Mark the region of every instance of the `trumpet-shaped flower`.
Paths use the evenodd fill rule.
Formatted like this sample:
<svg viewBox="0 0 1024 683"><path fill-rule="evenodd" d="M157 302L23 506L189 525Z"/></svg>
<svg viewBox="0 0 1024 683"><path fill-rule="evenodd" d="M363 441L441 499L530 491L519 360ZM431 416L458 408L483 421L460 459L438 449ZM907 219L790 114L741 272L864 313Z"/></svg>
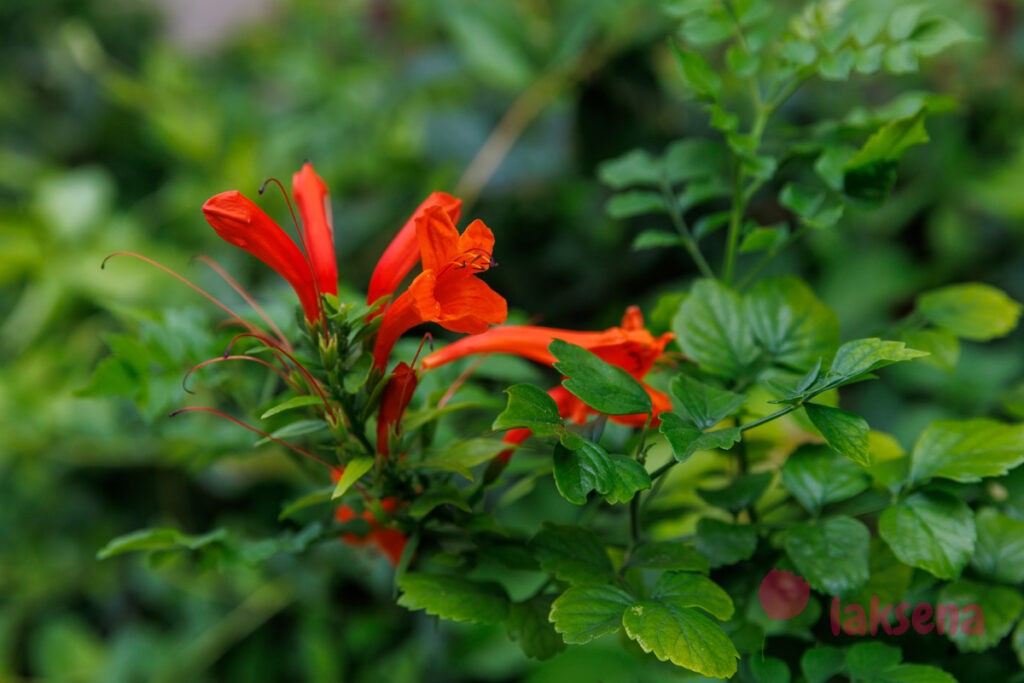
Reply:
<svg viewBox="0 0 1024 683"><path fill-rule="evenodd" d="M377 452L386 457L390 452L390 440L393 435L398 433L399 424L417 386L418 378L414 369L405 362L401 362L396 367L387 381L387 385L383 391L377 416Z"/></svg>
<svg viewBox="0 0 1024 683"><path fill-rule="evenodd" d="M323 181L315 172L311 164L307 163L293 177L293 192L303 226L300 232L305 254L276 222L254 203L236 190L221 193L209 199L202 207L206 219L222 239L248 252L272 268L290 284L298 296L308 323L313 324L322 320L323 314L320 298L325 294L336 295L338 290L337 273L327 189Z"/></svg>
<svg viewBox="0 0 1024 683"><path fill-rule="evenodd" d="M426 322L434 322L451 331L473 334L484 332L492 325L503 323L507 315L507 302L476 276L492 268L493 232L480 220L473 221L460 236L449 212L444 205L436 204L426 208L414 221L416 234L423 271L413 280L408 289L396 298L384 312L374 349L374 366L380 369L386 367L390 352L398 338L410 328Z"/></svg>

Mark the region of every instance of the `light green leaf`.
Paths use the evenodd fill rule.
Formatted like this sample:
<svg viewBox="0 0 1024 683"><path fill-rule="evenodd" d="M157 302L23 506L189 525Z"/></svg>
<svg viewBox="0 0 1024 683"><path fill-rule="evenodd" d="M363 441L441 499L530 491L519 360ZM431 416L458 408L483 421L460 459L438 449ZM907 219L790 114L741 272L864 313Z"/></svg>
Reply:
<svg viewBox="0 0 1024 683"><path fill-rule="evenodd" d="M776 364L798 371L807 371L820 360L828 361L836 351L839 341L839 325L835 313L815 296L811 289L802 281L794 277L776 277L762 280L747 295L745 305L747 319L754 337L771 356Z"/></svg>
<svg viewBox="0 0 1024 683"><path fill-rule="evenodd" d="M549 617L556 631L561 633L565 642L571 644L584 644L604 635L616 632L621 628L625 609L635 602L634 598L623 590L608 584L574 585L553 602Z"/></svg>
<svg viewBox="0 0 1024 683"><path fill-rule="evenodd" d="M1024 611L1024 597L1019 590L1003 586L987 584L962 579L943 587L939 594L938 605L934 618L937 631L942 621L942 629L961 652L982 652L998 644L1011 630ZM946 618L942 618L942 607L953 605L953 609L946 609Z"/></svg>
<svg viewBox="0 0 1024 683"><path fill-rule="evenodd" d="M967 564L975 546L976 533L972 513L966 503L948 494L935 492L916 493L882 512L878 526L879 534L900 561L908 565L924 569L940 579L956 579Z"/></svg>
<svg viewBox="0 0 1024 683"><path fill-rule="evenodd" d="M868 423L861 416L840 409L813 403L808 403L803 406L809 418L825 439L828 445L836 452L859 464L866 466L870 465L869 446L868 436L870 431Z"/></svg>
<svg viewBox="0 0 1024 683"><path fill-rule="evenodd" d="M187 535L174 528L142 529L114 538L98 551L96 556L98 560L104 560L123 553L141 551L145 552L171 550L197 550L205 546L222 542L227 538L227 531L223 529L218 529L202 535Z"/></svg>
<svg viewBox="0 0 1024 683"><path fill-rule="evenodd" d="M721 78L711 68L706 61L699 53L681 50L676 43L672 42L675 54L680 65L684 79L689 87L700 99L709 100L717 100L721 91Z"/></svg>
<svg viewBox="0 0 1024 683"><path fill-rule="evenodd" d="M986 419L936 421L927 427L916 442L911 457L910 481L914 483L933 477L946 478L961 482L975 482L984 477L1000 476L1024 462L1024 424L1010 425Z"/></svg>
<svg viewBox="0 0 1024 683"><path fill-rule="evenodd" d="M957 336L945 329L921 329L904 331L901 335L904 341L911 347L931 355L921 358L922 362L935 366L947 372L953 372L959 360L961 347Z"/></svg>
<svg viewBox="0 0 1024 683"><path fill-rule="evenodd" d="M688 138L673 143L665 150L664 163L667 180L672 183L676 183L705 178L717 178L725 166L725 158L723 149L720 145L711 140L699 138Z"/></svg>
<svg viewBox="0 0 1024 683"><path fill-rule="evenodd" d="M502 430L516 428L527 428L539 436L549 436L557 433L563 424L557 405L547 392L528 384L516 384L504 390L508 397L507 407L497 416L491 428L495 430Z"/></svg>
<svg viewBox="0 0 1024 683"><path fill-rule="evenodd" d="M746 403L746 396L728 391L699 381L684 374L678 374L670 384L670 391L681 417L687 418L697 427L702 430L712 427L722 420L736 413Z"/></svg>
<svg viewBox="0 0 1024 683"><path fill-rule="evenodd" d="M745 313L743 303L738 294L714 280L700 280L693 287L690 295L682 305L673 321L673 330L683 352L699 365L702 370L729 379L736 379L750 374L760 355Z"/></svg>
<svg viewBox="0 0 1024 683"><path fill-rule="evenodd" d="M773 657L768 657L756 656L751 658L749 662L752 674L756 683L789 683L791 680L791 674L788 667L784 661Z"/></svg>
<svg viewBox="0 0 1024 683"><path fill-rule="evenodd" d="M615 189L621 189L635 185L659 187L662 181L662 170L660 162L645 151L637 149L615 159L604 162L598 167L598 175L601 181Z"/></svg>
<svg viewBox="0 0 1024 683"><path fill-rule="evenodd" d="M781 224L776 226L758 226L746 234L740 244L739 251L742 254L754 253L762 251L768 251L772 253L786 242L789 232L788 226Z"/></svg>
<svg viewBox="0 0 1024 683"><path fill-rule="evenodd" d="M530 545L531 550L544 570L553 574L559 579L575 585L611 582L614 578L614 571L606 549L597 536L585 528L565 525L548 524L532 538Z"/></svg>
<svg viewBox="0 0 1024 683"><path fill-rule="evenodd" d="M474 477L470 469L471 468L493 459L500 453L509 448L509 444L497 439L485 438L473 438L456 441L446 448L432 454L414 466L421 468L455 472L472 481Z"/></svg>
<svg viewBox="0 0 1024 683"><path fill-rule="evenodd" d="M622 621L628 636L637 642L645 652L652 653L661 661L667 661L706 676L718 678L729 678L736 672L739 655L730 639L718 625L702 612L692 608L682 608L651 601L644 601L627 608Z"/></svg>
<svg viewBox="0 0 1024 683"><path fill-rule="evenodd" d="M667 572L660 577L651 594L651 599L661 603L679 608L697 607L706 611L720 620L728 621L734 613L734 605L728 593L709 578L701 574L685 572Z"/></svg>
<svg viewBox="0 0 1024 683"><path fill-rule="evenodd" d="M1006 335L1016 328L1023 307L997 288L982 283L968 283L949 286L933 290L921 295L917 301L917 310L932 323L948 330L959 337L975 341L986 341Z"/></svg>
<svg viewBox="0 0 1024 683"><path fill-rule="evenodd" d="M634 240L631 247L634 250L640 250L652 248L669 247L679 246L683 244L682 239L676 234L661 230L645 230L638 235Z"/></svg>
<svg viewBox="0 0 1024 683"><path fill-rule="evenodd" d="M926 355L920 351L906 347L903 342L882 340L877 338L867 338L848 342L839 347L824 381L830 387L838 386L856 381L868 373L894 363L906 361Z"/></svg>
<svg viewBox="0 0 1024 683"><path fill-rule="evenodd" d="M567 377L561 384L572 394L597 411L610 415L624 415L650 413L652 408L650 396L641 384L623 369L609 364L591 352L579 346L555 338L548 347L557 360L552 366Z"/></svg>
<svg viewBox="0 0 1024 683"><path fill-rule="evenodd" d="M856 589L866 583L869 577L869 551L870 533L862 523L850 517L834 517L822 521L796 524L787 531L784 538L784 547L799 573L815 590L834 595Z"/></svg>
<svg viewBox="0 0 1024 683"><path fill-rule="evenodd" d="M1024 521L1007 516L992 508L983 508L977 512L975 519L977 538L975 553L971 559L971 565L981 575L1003 583L1016 584L1024 583Z"/></svg>
<svg viewBox="0 0 1024 683"><path fill-rule="evenodd" d="M758 540L757 531L754 526L732 524L715 519L706 517L699 520L697 527L696 547L708 560L710 567L715 568L726 566L750 559L756 550Z"/></svg>
<svg viewBox="0 0 1024 683"><path fill-rule="evenodd" d="M398 604L411 610L423 610L432 615L455 621L482 624L495 624L504 621L508 614L508 599L503 589L498 584L474 582L463 576L446 576L417 573L407 573L398 578L397 584L402 593L398 600Z"/></svg>
<svg viewBox="0 0 1024 683"><path fill-rule="evenodd" d="M863 469L847 459L837 457L829 449L818 446L803 446L789 456L781 470L784 486L813 516L817 516L825 505L851 498L870 487L870 478Z"/></svg>
<svg viewBox="0 0 1024 683"><path fill-rule="evenodd" d="M826 195L821 189L812 189L804 186L791 183L787 183L782 189L779 195L779 203L800 216L812 216L820 209Z"/></svg>
<svg viewBox="0 0 1024 683"><path fill-rule="evenodd" d="M623 219L651 213L666 213L667 209L663 195L657 192L630 190L613 195L605 207L608 215L616 219Z"/></svg>
<svg viewBox="0 0 1024 683"><path fill-rule="evenodd" d="M706 573L708 569L708 563L704 556L693 548L680 542L663 541L647 542L636 548L629 558L629 566L647 569L655 569L699 572Z"/></svg>
<svg viewBox="0 0 1024 683"><path fill-rule="evenodd" d="M286 411L309 406L322 404L322 400L319 396L307 395L295 396L281 403L274 406L266 411L261 415L260 419L266 419L272 416Z"/></svg>
<svg viewBox="0 0 1024 683"><path fill-rule="evenodd" d="M565 649L565 641L556 632L548 616L552 610L552 595L538 595L524 602L511 603L506 624L510 638L518 642L524 653L529 657L541 660L550 658Z"/></svg>
<svg viewBox="0 0 1024 683"><path fill-rule="evenodd" d="M858 152L847 164L847 171L878 162L886 162L897 161L910 147L928 142L929 138L924 126L925 111L923 110L912 116L887 122L872 135Z"/></svg>
<svg viewBox="0 0 1024 683"><path fill-rule="evenodd" d="M337 499L343 495L364 475L373 468L375 462L373 457L360 457L352 460L344 466L344 470L331 495L331 499Z"/></svg>

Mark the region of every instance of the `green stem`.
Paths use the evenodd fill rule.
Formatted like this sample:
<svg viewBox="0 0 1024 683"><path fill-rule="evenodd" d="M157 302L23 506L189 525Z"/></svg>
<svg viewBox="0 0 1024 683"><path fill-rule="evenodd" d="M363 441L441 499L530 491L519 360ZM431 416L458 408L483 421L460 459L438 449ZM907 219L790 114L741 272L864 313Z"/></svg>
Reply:
<svg viewBox="0 0 1024 683"><path fill-rule="evenodd" d="M696 241L685 222L677 201L668 182L663 180L662 191L673 225L683 241L683 245L697 266L703 276L707 278L715 278L714 272L700 250Z"/></svg>

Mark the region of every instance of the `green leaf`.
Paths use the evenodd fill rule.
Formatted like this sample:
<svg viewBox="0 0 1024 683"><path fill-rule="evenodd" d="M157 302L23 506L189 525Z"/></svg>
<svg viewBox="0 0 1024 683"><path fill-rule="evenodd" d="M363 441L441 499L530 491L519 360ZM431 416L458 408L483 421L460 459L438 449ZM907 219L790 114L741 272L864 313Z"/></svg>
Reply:
<svg viewBox="0 0 1024 683"><path fill-rule="evenodd" d="M713 489L697 488L697 494L707 503L733 512L737 512L754 504L761 498L771 482L773 477L772 472L763 472L738 476L726 487L719 489Z"/></svg>
<svg viewBox="0 0 1024 683"><path fill-rule="evenodd" d="M693 548L680 542L663 541L647 542L636 548L629 558L629 566L647 569L656 569L680 571L689 571L706 573L708 569L708 563L704 556Z"/></svg>
<svg viewBox="0 0 1024 683"><path fill-rule="evenodd" d="M833 450L855 462L865 466L870 465L868 443L869 425L863 418L853 413L836 408L813 403L805 403L804 408L811 421L819 431Z"/></svg>
<svg viewBox="0 0 1024 683"><path fill-rule="evenodd" d="M425 469L433 469L458 473L470 481L474 479L471 468L493 459L500 453L509 448L509 444L497 439L485 438L473 438L454 441L450 446L432 454L414 466Z"/></svg>
<svg viewBox="0 0 1024 683"><path fill-rule="evenodd" d="M750 525L742 525L732 524L715 519L706 517L699 520L697 525L696 548L706 557L711 568L726 566L750 559L756 550L758 538L756 528Z"/></svg>
<svg viewBox="0 0 1024 683"><path fill-rule="evenodd" d="M211 544L221 543L228 537L225 529L218 529L202 535L187 535L174 528L157 528L140 530L114 538L98 551L96 556L98 560L104 560L114 556L129 552L144 552L174 550L197 550Z"/></svg>
<svg viewBox="0 0 1024 683"><path fill-rule="evenodd" d="M610 454L599 445L584 439L582 446L573 452L560 444L556 444L553 460L553 472L557 488L563 497L570 502L577 505L585 504L589 493L595 490L613 504L628 502L636 492L651 487L650 477L644 467L634 460L621 454Z"/></svg>
<svg viewBox="0 0 1024 683"><path fill-rule="evenodd" d="M518 642L524 653L529 657L540 660L549 659L565 649L565 641L558 635L548 617L552 609L552 595L538 595L524 602L512 603L509 608L506 624L510 637Z"/></svg>
<svg viewBox="0 0 1024 683"><path fill-rule="evenodd" d="M825 646L823 647L814 647L805 651L801 658L800 667L808 683L825 683L845 670L845 654L840 648Z"/></svg>
<svg viewBox="0 0 1024 683"><path fill-rule="evenodd" d="M579 346L555 338L548 347L557 360L552 366L567 377L561 384L572 394L597 411L609 415L624 415L650 413L652 409L651 399L644 387L625 370L609 364L591 352Z"/></svg>
<svg viewBox="0 0 1024 683"><path fill-rule="evenodd" d="M975 553L971 559L971 565L980 575L1003 583L1016 584L1024 583L1024 521L1007 516L992 508L983 508L977 512L975 519L977 538Z"/></svg>
<svg viewBox="0 0 1024 683"><path fill-rule="evenodd" d="M283 508L278 517L279 521L290 517L296 512L305 508L329 502L332 498L332 494L334 490L335 486L328 486L309 493L289 503Z"/></svg>
<svg viewBox="0 0 1024 683"><path fill-rule="evenodd" d="M750 659L750 664L751 672L756 683L789 683L791 679L791 674L788 667L785 662L779 659L771 657L755 656Z"/></svg>
<svg viewBox="0 0 1024 683"><path fill-rule="evenodd" d="M953 372L959 360L961 347L958 338L953 333L943 329L922 329L918 330L909 330L902 333L903 340L912 347L931 355L922 358L922 362L935 366L947 372Z"/></svg>
<svg viewBox="0 0 1024 683"><path fill-rule="evenodd" d="M947 617L942 620L943 629L961 652L982 652L997 645L1011 630L1024 611L1024 597L1018 589L964 580L960 580L943 587L939 594L938 605L934 618L938 630L941 615L940 611L945 604L954 606L953 610L947 610ZM952 615L958 615L955 629Z"/></svg>
<svg viewBox="0 0 1024 683"><path fill-rule="evenodd" d="M924 125L925 110L912 116L890 121L873 134L847 164L844 170L844 191L852 197L874 202L884 199L895 186L897 162L909 147L929 141ZM916 68L916 59L911 66L912 55L901 53L898 48L891 48L886 54L886 62L889 69L900 71Z"/></svg>
<svg viewBox="0 0 1024 683"><path fill-rule="evenodd" d="M645 151L637 149L615 159L604 162L598 167L598 175L601 181L617 190L636 185L660 187L663 175L660 162Z"/></svg>
<svg viewBox="0 0 1024 683"><path fill-rule="evenodd" d="M716 281L704 279L694 284L690 295L679 309L672 326L678 342L684 353L697 363L702 370L729 379L737 379L750 373L760 354L744 311L743 303L738 294Z"/></svg>
<svg viewBox="0 0 1024 683"><path fill-rule="evenodd" d="M902 654L899 648L880 642L864 642L855 644L848 649L846 656L846 665L852 678L857 680L873 678L877 673L889 670L899 665L902 659Z"/></svg>
<svg viewBox="0 0 1024 683"><path fill-rule="evenodd" d="M463 576L446 576L417 573L407 573L398 578L397 584L402 593L398 600L398 604L411 610L423 610L432 615L455 621L482 624L495 624L506 620L509 608L508 599L503 589L496 584L475 582Z"/></svg>
<svg viewBox="0 0 1024 683"><path fill-rule="evenodd" d="M826 194L821 190L809 188L791 183L787 183L782 189L779 195L779 203L800 216L812 216L820 209Z"/></svg>
<svg viewBox="0 0 1024 683"><path fill-rule="evenodd" d="M775 226L758 226L746 234L740 244L739 251L742 254L756 253L762 251L767 251L772 253L786 242L789 235L788 225L782 224Z"/></svg>
<svg viewBox="0 0 1024 683"><path fill-rule="evenodd" d="M670 384L670 391L681 417L687 418L697 427L702 430L712 427L722 420L736 413L746 403L746 396L738 394L706 384L684 374L678 374Z"/></svg>
<svg viewBox="0 0 1024 683"><path fill-rule="evenodd" d="M659 432L664 435L673 451L675 458L682 463L695 453L704 450L721 449L728 450L733 445L741 440L742 435L739 429L735 427L719 429L703 433L688 421L673 413L662 413L660 417L661 421Z"/></svg>
<svg viewBox="0 0 1024 683"><path fill-rule="evenodd" d="M919 482L932 477L939 477L961 482L976 482L985 477L1001 476L1024 462L1024 424L1009 425L986 419L973 419L957 421L936 421L927 427L917 441L912 452L910 478L911 483Z"/></svg>
<svg viewBox="0 0 1024 683"><path fill-rule="evenodd" d="M927 355L920 351L906 347L903 342L882 340L877 338L867 338L848 342L839 347L824 381L831 388L863 379L866 374L894 363L906 361Z"/></svg>
<svg viewBox="0 0 1024 683"><path fill-rule="evenodd" d="M266 419L272 416L286 411L308 406L321 404L322 400L319 396L307 395L300 395L276 405L264 412L259 419Z"/></svg>
<svg viewBox="0 0 1024 683"><path fill-rule="evenodd" d="M343 495L364 475L374 467L375 461L373 457L360 457L352 460L344 466L344 470L331 495L332 500L339 498Z"/></svg>
<svg viewBox="0 0 1024 683"><path fill-rule="evenodd" d="M879 534L900 561L905 564L923 569L941 579L956 579L967 564L974 549L976 533L971 509L963 501L948 494L936 492L923 493L919 492L885 510L880 517L878 526Z"/></svg>
<svg viewBox="0 0 1024 683"><path fill-rule="evenodd" d="M682 245L683 241L677 234L660 230L645 230L638 235L634 240L631 247L634 250L640 250L652 248L669 247L673 247Z"/></svg>
<svg viewBox="0 0 1024 683"><path fill-rule="evenodd" d="M784 538L784 547L796 568L806 581L817 590L834 595L853 590L866 583L869 577L869 551L870 533L862 523L852 518L840 516L816 522L795 524L787 531Z"/></svg>
<svg viewBox="0 0 1024 683"><path fill-rule="evenodd" d="M605 488L608 490L597 489L610 504L623 504L629 502L637 492L651 488L652 483L651 478L645 467L632 458L622 454L610 454L613 467L612 479Z"/></svg>
<svg viewBox="0 0 1024 683"><path fill-rule="evenodd" d="M725 679L736 673L739 655L732 642L722 629L704 613L692 608L682 608L651 601L643 601L629 607L624 614L622 622L628 636L637 642L645 652L652 653L661 661L667 661L706 676Z"/></svg>
<svg viewBox="0 0 1024 683"><path fill-rule="evenodd" d="M467 512L471 512L471 507L459 489L452 484L437 486L417 495L409 508L409 514L414 518L421 519L439 506L447 504Z"/></svg>
<svg viewBox="0 0 1024 683"><path fill-rule="evenodd" d="M681 50L676 43L672 42L674 52L682 70L683 77L689 87L700 99L709 100L717 100L720 94L722 84L720 77L711 68L706 61L699 53Z"/></svg>
<svg viewBox="0 0 1024 683"><path fill-rule="evenodd" d="M917 301L917 310L928 320L962 338L975 341L986 341L1007 335L1017 326L1021 314L1022 306L997 288L982 283L968 283L949 286L933 290L921 295Z"/></svg>
<svg viewBox="0 0 1024 683"><path fill-rule="evenodd" d="M774 363L798 371L806 371L821 360L828 361L836 351L839 341L839 325L835 313L815 296L812 290L802 281L794 277L776 277L762 280L749 293L745 302L746 314L754 337L771 356Z"/></svg>
<svg viewBox="0 0 1024 683"><path fill-rule="evenodd" d="M909 41L915 55L922 57L929 57L937 54L958 43L976 39L961 26L947 17L935 17L922 22L915 30Z"/></svg>
<svg viewBox="0 0 1024 683"><path fill-rule="evenodd" d="M817 516L825 505L848 499L867 489L870 485L870 478L864 470L849 460L837 457L829 449L816 446L803 446L789 456L781 470L784 486L813 516Z"/></svg>
<svg viewBox="0 0 1024 683"><path fill-rule="evenodd" d="M587 529L580 527L547 523L542 530L535 535L530 543L531 550L544 570L553 574L559 579L575 585L594 583L606 583L614 580L614 571L606 549L597 536Z"/></svg>
<svg viewBox="0 0 1024 683"><path fill-rule="evenodd" d="M556 434L564 425L556 403L545 391L528 384L516 384L504 390L508 397L507 407L497 416L491 428L495 430L503 430L517 428L527 428L539 436L548 436Z"/></svg>
<svg viewBox="0 0 1024 683"><path fill-rule="evenodd" d="M1014 631L1012 639L1012 647L1021 666L1024 667L1024 620L1021 620Z"/></svg>
<svg viewBox="0 0 1024 683"><path fill-rule="evenodd" d="M623 219L651 213L666 213L667 209L663 195L656 192L632 190L616 194L609 200L606 206L606 211L609 216L616 219Z"/></svg>
<svg viewBox="0 0 1024 683"><path fill-rule="evenodd" d="M712 140L697 138L689 138L671 143L664 153L664 164L667 180L672 183L676 183L698 179L715 179L716 185L721 182L718 178L725 166L725 157L723 148Z"/></svg>
<svg viewBox="0 0 1024 683"><path fill-rule="evenodd" d="M734 613L734 606L731 598L720 586L704 575L686 572L667 572L660 577L651 594L651 598L661 603L679 608L699 607L720 620L728 621Z"/></svg>
<svg viewBox="0 0 1024 683"><path fill-rule="evenodd" d="M550 613L550 618L556 631L561 634L565 642L571 644L585 644L599 637L618 631L622 624L623 615L626 609L635 602L634 598L623 590L608 584L574 585L554 601Z"/></svg>

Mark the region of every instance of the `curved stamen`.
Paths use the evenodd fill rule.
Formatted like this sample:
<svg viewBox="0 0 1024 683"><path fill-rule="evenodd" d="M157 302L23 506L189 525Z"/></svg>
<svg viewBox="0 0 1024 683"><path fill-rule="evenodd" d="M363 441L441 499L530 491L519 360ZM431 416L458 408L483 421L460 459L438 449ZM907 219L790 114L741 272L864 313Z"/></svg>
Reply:
<svg viewBox="0 0 1024 683"><path fill-rule="evenodd" d="M172 276L211 302L225 312L236 322L244 327L252 333L258 335L263 332L259 327L244 319L230 308L212 295L171 269L150 258L132 251L118 251L108 255L101 264L101 269L105 269L106 263L115 256L129 256L142 261Z"/></svg>
<svg viewBox="0 0 1024 683"><path fill-rule="evenodd" d="M454 395L487 358L491 354L483 354L472 363L451 385L438 402L437 407L442 408L452 399Z"/></svg>
<svg viewBox="0 0 1024 683"><path fill-rule="evenodd" d="M203 263L213 270L235 291L244 299L277 336L282 346L291 350L291 345L282 332L265 311L242 286L215 261L207 256L200 254L193 258Z"/></svg>
<svg viewBox="0 0 1024 683"><path fill-rule="evenodd" d="M296 382L279 368L273 364L259 357L247 355L231 355L227 356L220 356L206 360L195 365L189 369L182 379L181 385L184 391L190 394L195 394L187 386L187 382L193 373L211 364L232 360L245 360L258 363L268 368L273 371L278 375L290 386L298 392L300 390Z"/></svg>
<svg viewBox="0 0 1024 683"><path fill-rule="evenodd" d="M203 406L188 406L176 410L170 413L168 417L173 418L185 412L203 412L210 413L228 420L233 423L289 449L296 453L310 458L333 470L335 466L318 456L307 451L275 437L264 431L250 425L219 410Z"/></svg>
<svg viewBox="0 0 1024 683"><path fill-rule="evenodd" d="M308 385L317 392L327 411L330 415L334 416L334 409L329 402L320 384L312 374L289 352L283 349L272 340L264 336L252 333L239 333L230 342L224 354L225 358L229 357L231 350L236 342L240 339L246 337L251 337L263 343L269 347L285 355L299 371L306 380Z"/></svg>

